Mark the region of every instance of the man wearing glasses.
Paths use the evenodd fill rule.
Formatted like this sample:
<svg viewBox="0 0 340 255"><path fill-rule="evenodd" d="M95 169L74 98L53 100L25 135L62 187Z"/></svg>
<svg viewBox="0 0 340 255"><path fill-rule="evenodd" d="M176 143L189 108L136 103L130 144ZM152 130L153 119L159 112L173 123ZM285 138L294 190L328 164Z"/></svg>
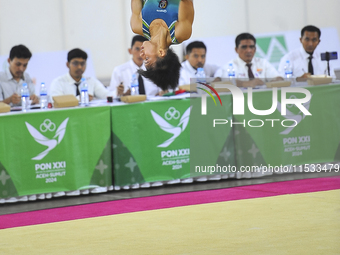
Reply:
<svg viewBox="0 0 340 255"><path fill-rule="evenodd" d="M317 52L316 49L320 42L321 33L320 29L314 26L310 25L304 27L301 31L301 39L300 37L301 47L294 50L287 54L281 59L279 67L279 73L283 75L285 74L285 68L287 60L289 61L292 68L293 74L297 81L306 81L309 75L320 75L327 74L327 66L326 61L321 61L320 53ZM333 75L334 70L332 70Z"/></svg>
<svg viewBox="0 0 340 255"><path fill-rule="evenodd" d="M254 57L256 50L256 41L255 37L251 34L247 33L242 33L237 36L235 42L236 45L235 50L239 56L237 58L232 60L227 64L218 69L215 74L215 77L222 78L229 78L229 74L228 69L230 69L232 63L232 68L234 69L236 81L237 86L242 87L255 87L259 85L263 85L265 81L272 80L282 80L282 77L279 77L278 71L265 59Z"/></svg>
<svg viewBox="0 0 340 255"><path fill-rule="evenodd" d="M50 91L50 96L66 95L71 94L76 96L80 95L80 87L81 79L86 68L87 53L80 49L76 48L68 52L67 61L66 65L68 66L69 72L53 80L51 84ZM94 97L98 99L104 99L107 97L108 91L101 82L94 78L88 77L84 77L88 86L89 100L90 98L90 102Z"/></svg>

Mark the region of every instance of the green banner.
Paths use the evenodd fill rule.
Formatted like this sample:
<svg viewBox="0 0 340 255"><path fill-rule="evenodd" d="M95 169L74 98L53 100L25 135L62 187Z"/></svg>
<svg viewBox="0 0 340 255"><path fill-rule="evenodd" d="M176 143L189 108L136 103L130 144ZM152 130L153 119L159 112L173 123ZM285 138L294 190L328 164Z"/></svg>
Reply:
<svg viewBox="0 0 340 255"><path fill-rule="evenodd" d="M0 129L0 197L16 196L82 189L100 186L108 186L112 184L111 142L110 131L110 107L96 107L92 108L79 108L63 110L53 110L23 113L1 116Z"/></svg>
<svg viewBox="0 0 340 255"><path fill-rule="evenodd" d="M112 124L113 140L114 184L120 186L138 183L170 180L189 177L190 173L190 113L192 109L189 98L182 100L170 100L154 102L148 102L112 107Z"/></svg>
<svg viewBox="0 0 340 255"><path fill-rule="evenodd" d="M202 97L191 98L191 104L192 108L190 132L191 137L190 141L191 157L191 177L213 174L211 175L229 173L233 170L236 171L236 165L234 151L233 131L230 124L216 124L229 122L232 118L232 97L229 93L224 95L220 95L221 103L217 97L213 95L214 99L208 95L206 99L207 101L207 109L206 114L202 114ZM215 128L214 125L214 119L215 121Z"/></svg>
<svg viewBox="0 0 340 255"><path fill-rule="evenodd" d="M287 105L287 114L283 116L281 106L281 91L278 89L278 103L275 112L270 115L264 116L256 115L250 112L247 106L248 94L244 92L245 111L245 115L234 115L235 140L237 161L238 167L245 166L276 166L295 165L319 163L333 162L339 160L338 150L340 139L340 134L339 130L340 124L340 102L339 98L340 92L340 85L324 85L315 87L309 86L304 88L311 92L311 100L301 105L313 115L306 115L295 105ZM256 92L252 95L254 108L258 110L266 110L271 108L272 104L272 90ZM288 93L286 97L292 99L306 97L303 93Z"/></svg>

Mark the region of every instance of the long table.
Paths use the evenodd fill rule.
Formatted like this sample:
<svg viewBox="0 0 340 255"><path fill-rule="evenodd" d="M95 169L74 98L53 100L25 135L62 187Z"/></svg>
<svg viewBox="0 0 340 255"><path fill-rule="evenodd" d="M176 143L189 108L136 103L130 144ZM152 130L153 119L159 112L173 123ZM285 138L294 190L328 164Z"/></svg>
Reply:
<svg viewBox="0 0 340 255"><path fill-rule="evenodd" d="M153 101L131 104L110 104L96 107L60 109L22 113L18 112L0 115L0 198L92 188L100 186L107 187L111 185L121 186L194 177L210 174L212 165L216 168L225 166L225 174L246 166L269 166L314 164L340 161L340 89L340 85L323 85L314 87L310 86L306 87L313 95L307 107L313 116L305 116L293 107L289 107L289 116L281 116L279 109L269 116L254 116L247 108L243 116L233 116L233 98L229 93L221 95L222 105L215 104L211 98L207 98L207 115L201 115L201 98ZM269 109L271 105L271 90L262 90L253 94L254 107L258 109ZM298 119L298 125L290 129L279 124L288 117ZM262 120L266 125L257 128L247 125L248 121L253 119ZM228 124L212 126L214 119L228 120ZM278 119L278 125L273 126L265 119ZM245 124L229 125L231 121Z"/></svg>

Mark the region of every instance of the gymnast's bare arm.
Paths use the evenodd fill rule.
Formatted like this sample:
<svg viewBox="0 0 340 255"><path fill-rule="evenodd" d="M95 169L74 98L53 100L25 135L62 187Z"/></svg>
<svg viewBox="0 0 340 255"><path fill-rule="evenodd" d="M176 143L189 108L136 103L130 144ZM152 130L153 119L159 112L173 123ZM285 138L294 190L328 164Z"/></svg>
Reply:
<svg viewBox="0 0 340 255"><path fill-rule="evenodd" d="M142 9L142 0L131 0L131 6L132 14L131 18L130 23L131 28L134 33L138 34L143 36L142 23L141 11Z"/></svg>
<svg viewBox="0 0 340 255"><path fill-rule="evenodd" d="M175 26L175 35L176 39L180 42L182 42L190 38L192 31L192 26L194 18L194 11L193 0L181 0L180 5L179 3L178 21Z"/></svg>

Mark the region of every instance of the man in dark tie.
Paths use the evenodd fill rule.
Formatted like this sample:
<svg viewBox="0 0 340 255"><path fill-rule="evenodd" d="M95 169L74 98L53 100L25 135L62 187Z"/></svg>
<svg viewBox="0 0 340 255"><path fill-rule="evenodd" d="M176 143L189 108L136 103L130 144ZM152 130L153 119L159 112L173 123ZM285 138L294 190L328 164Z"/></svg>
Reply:
<svg viewBox="0 0 340 255"><path fill-rule="evenodd" d="M274 66L271 65L266 59L255 57L256 49L256 41L255 37L251 34L247 33L242 33L237 36L235 40L236 45L235 50L239 56L237 58L232 60L227 64L223 66L215 72L215 76L221 79L228 78L230 68L234 69L236 81L237 86L244 87L255 87L259 85L263 85L265 81L274 80L282 80Z"/></svg>
<svg viewBox="0 0 340 255"><path fill-rule="evenodd" d="M108 91L100 81L93 77L85 77L83 75L86 69L86 62L88 56L86 52L80 49L76 48L68 52L66 64L69 70L67 73L53 80L50 87L50 96L68 95L70 94L75 96L79 96L80 92L80 87L81 79L85 78L86 82L88 86L89 99L92 100L93 98L100 99L107 99Z"/></svg>
<svg viewBox="0 0 340 255"><path fill-rule="evenodd" d="M284 76L285 70L286 62L289 61L293 71L293 75L297 81L304 81L311 75L321 75L326 74L327 66L326 61L321 61L321 55L316 49L320 42L321 33L320 29L311 25L309 25L304 27L301 31L301 36L300 40L301 44L301 47L290 52L283 57L280 62L279 69L279 73ZM333 74L335 70L331 69L331 73Z"/></svg>
<svg viewBox="0 0 340 255"><path fill-rule="evenodd" d="M143 68L143 60L140 55L142 45L147 39L140 35L135 35L132 39L131 46L128 51L132 58L127 62L114 68L111 78L110 85L108 88L110 92L114 97L131 94L130 88L132 80L132 75L137 75L138 82L139 86L139 94L145 94L149 96L154 96L159 93L159 89L154 83L138 74L137 71L139 68Z"/></svg>

